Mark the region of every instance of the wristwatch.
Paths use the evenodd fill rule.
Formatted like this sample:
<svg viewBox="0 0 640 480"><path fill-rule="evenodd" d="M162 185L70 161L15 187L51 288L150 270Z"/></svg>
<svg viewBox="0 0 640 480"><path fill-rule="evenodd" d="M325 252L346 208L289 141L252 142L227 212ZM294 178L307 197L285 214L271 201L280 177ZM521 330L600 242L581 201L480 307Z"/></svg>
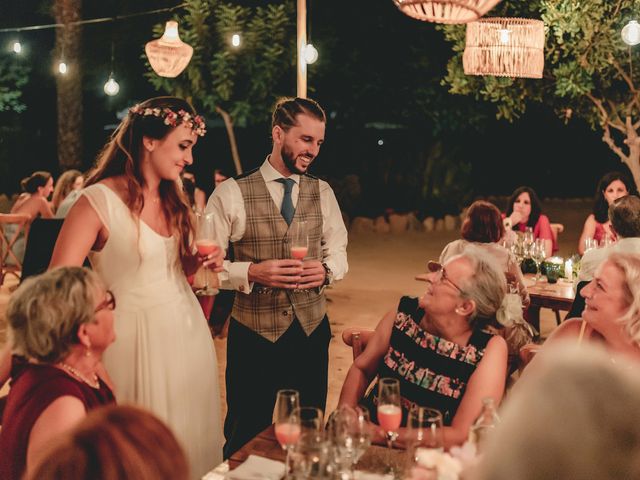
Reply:
<svg viewBox="0 0 640 480"><path fill-rule="evenodd" d="M327 286L328 285L332 282L333 278L333 273L326 263L321 263L324 268L326 273L324 281L323 286Z"/></svg>
<svg viewBox="0 0 640 480"><path fill-rule="evenodd" d="M503 220L503 224L506 230L512 227L512 222L510 218L511 217L505 217Z"/></svg>

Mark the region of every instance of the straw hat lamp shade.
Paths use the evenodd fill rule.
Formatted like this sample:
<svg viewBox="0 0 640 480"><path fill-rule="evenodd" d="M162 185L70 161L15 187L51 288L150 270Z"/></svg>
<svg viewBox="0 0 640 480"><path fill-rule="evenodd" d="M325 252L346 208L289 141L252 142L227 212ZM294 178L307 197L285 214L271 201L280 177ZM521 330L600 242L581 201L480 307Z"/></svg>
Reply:
<svg viewBox="0 0 640 480"><path fill-rule="evenodd" d="M402 12L411 17L420 20L438 23L453 24L467 23L476 20L484 15L501 1L499 0L393 0L395 4Z"/></svg>
<svg viewBox="0 0 640 480"><path fill-rule="evenodd" d="M148 42L145 47L145 51L151 66L158 75L164 77L173 78L180 74L186 67L191 59L193 54L193 48L180 40L178 32L178 24L174 21L167 21L163 36L159 39Z"/></svg>
<svg viewBox="0 0 640 480"><path fill-rule="evenodd" d="M544 47L545 39L543 22L539 20L516 18L504 18L495 17L481 19L468 24L466 32L466 44L463 56L463 67L466 75L485 75L506 77L537 78L542 78L544 63Z"/></svg>

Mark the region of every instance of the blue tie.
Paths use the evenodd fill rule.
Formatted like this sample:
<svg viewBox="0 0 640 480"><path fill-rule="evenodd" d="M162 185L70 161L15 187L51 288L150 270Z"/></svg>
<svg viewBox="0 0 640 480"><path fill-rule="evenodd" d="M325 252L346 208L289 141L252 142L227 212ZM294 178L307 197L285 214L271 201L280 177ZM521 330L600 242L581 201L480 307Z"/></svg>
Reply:
<svg viewBox="0 0 640 480"><path fill-rule="evenodd" d="M275 181L284 184L284 195L282 204L281 209L281 213L288 225L290 225L294 216L295 210L293 205L291 193L295 182L292 178L280 178Z"/></svg>

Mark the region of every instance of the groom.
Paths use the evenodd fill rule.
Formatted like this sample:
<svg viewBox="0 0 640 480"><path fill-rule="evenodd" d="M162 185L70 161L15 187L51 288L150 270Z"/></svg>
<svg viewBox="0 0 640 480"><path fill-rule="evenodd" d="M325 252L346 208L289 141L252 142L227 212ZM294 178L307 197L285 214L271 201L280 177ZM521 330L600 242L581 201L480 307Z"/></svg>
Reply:
<svg viewBox="0 0 640 480"><path fill-rule="evenodd" d="M324 139L326 120L325 113L315 101L302 98L286 98L277 103L272 118L272 151L260 168L222 183L208 200L207 211L214 212L217 241L226 249L231 241L235 260L224 264L224 271L219 274L222 287L237 290L228 334L226 379L228 412L225 421L226 443L223 454L227 458L271 423L277 390L288 388L300 391L300 404L324 409L327 395L328 347L331 336L323 287L343 277L348 269L346 254L347 234L334 193L327 183L306 173L318 154ZM301 221L306 221L310 247L304 260L292 259L290 251L294 226Z"/></svg>

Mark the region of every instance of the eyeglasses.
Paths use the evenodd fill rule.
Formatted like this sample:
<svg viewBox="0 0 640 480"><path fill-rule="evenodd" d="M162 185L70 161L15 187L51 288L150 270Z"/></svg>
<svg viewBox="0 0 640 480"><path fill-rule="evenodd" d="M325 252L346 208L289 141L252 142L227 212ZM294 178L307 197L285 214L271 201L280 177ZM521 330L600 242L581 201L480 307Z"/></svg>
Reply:
<svg viewBox="0 0 640 480"><path fill-rule="evenodd" d="M435 262L430 262L429 269L433 272L438 274L438 282L446 281L456 289L461 295L465 295L465 292L454 282L448 277L446 271L443 266L439 264L435 264Z"/></svg>
<svg viewBox="0 0 640 480"><path fill-rule="evenodd" d="M94 312L97 313L103 310L109 310L113 311L116 307L116 301L115 297L111 291L107 290L105 294L105 299L95 308Z"/></svg>

